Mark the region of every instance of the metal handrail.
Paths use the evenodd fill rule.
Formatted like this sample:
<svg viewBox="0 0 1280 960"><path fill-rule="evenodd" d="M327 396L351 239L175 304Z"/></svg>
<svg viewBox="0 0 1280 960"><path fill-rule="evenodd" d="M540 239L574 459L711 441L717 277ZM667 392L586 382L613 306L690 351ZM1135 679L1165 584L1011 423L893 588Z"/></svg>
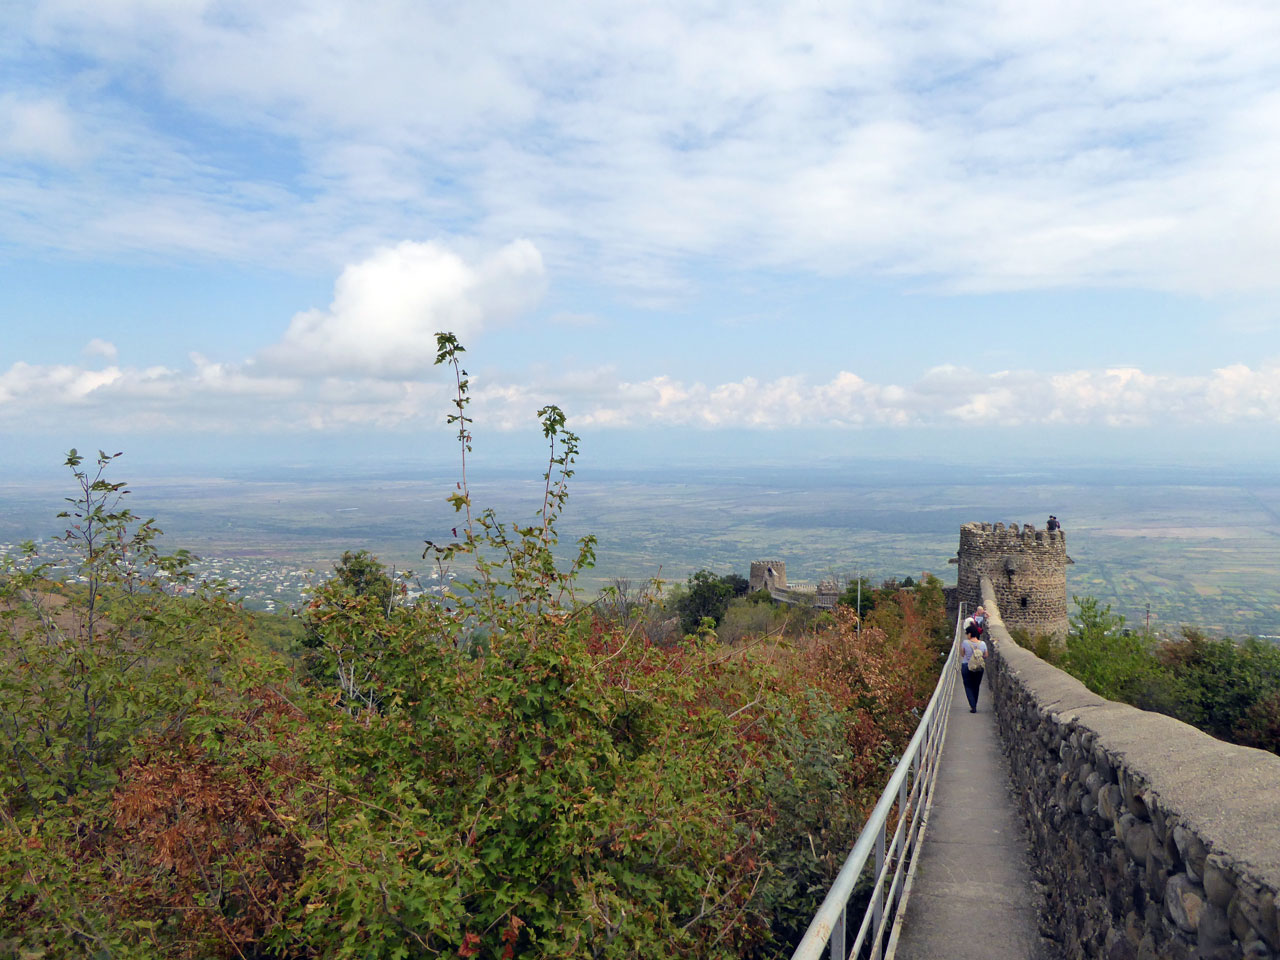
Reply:
<svg viewBox="0 0 1280 960"><path fill-rule="evenodd" d="M818 960L829 944L831 960L855 959L870 935L872 960L880 960L887 916L893 918L906 902L897 902L903 891L904 869L910 869L932 795L949 715L947 708L953 693L964 612L962 603L957 619L952 646L936 687L907 748L830 889L794 953L791 960ZM852 948L846 952L848 902L874 846L876 854L876 874L870 902L862 919ZM886 849L886 827L895 805L900 814L891 844ZM894 873L886 896L885 879L891 866Z"/></svg>

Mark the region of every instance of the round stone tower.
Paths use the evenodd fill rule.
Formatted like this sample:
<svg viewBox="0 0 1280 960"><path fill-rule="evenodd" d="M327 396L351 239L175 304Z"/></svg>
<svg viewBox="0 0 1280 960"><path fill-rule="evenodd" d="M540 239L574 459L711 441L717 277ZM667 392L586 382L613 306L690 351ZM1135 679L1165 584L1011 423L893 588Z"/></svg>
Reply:
<svg viewBox="0 0 1280 960"><path fill-rule="evenodd" d="M785 561L777 560L758 560L751 563L749 581L749 590L753 592L762 589L787 589Z"/></svg>
<svg viewBox="0 0 1280 960"><path fill-rule="evenodd" d="M1002 619L1007 629L1023 628L1034 634L1050 634L1060 639L1065 637L1069 627L1066 598L1066 566L1073 562L1067 555L1064 531L1037 530L1033 525L969 523L961 527L958 555L957 599L970 611L981 602L980 579L985 575L992 583Z"/></svg>

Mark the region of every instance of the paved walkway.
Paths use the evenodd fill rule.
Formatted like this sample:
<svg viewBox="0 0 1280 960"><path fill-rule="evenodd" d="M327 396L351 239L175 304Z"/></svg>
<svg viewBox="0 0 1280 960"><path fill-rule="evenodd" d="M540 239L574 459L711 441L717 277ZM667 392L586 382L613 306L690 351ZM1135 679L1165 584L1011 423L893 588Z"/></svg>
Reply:
<svg viewBox="0 0 1280 960"><path fill-rule="evenodd" d="M1002 752L987 683L982 686L977 714L970 714L960 679L956 680L946 741L926 834L920 853L896 955L899 960L1045 960L1055 957L1051 944L1039 935L1036 915L1040 899L1030 871L1025 830L1012 793L1006 758Z"/></svg>

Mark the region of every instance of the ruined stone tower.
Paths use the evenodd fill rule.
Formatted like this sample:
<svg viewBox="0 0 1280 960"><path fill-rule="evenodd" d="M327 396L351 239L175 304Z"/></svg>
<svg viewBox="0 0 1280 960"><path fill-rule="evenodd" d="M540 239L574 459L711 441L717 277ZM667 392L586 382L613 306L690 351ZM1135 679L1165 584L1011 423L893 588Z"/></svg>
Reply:
<svg viewBox="0 0 1280 960"><path fill-rule="evenodd" d="M968 523L961 527L957 558L958 570L956 597L970 613L981 601L979 580L985 575L991 581L1005 626L1064 638L1069 627L1066 598L1066 566L1073 562L1066 554L1065 534L1061 531L1036 530L1033 525Z"/></svg>
<svg viewBox="0 0 1280 960"><path fill-rule="evenodd" d="M762 589L787 589L785 561L777 560L759 560L751 563L749 581L749 590L753 592Z"/></svg>

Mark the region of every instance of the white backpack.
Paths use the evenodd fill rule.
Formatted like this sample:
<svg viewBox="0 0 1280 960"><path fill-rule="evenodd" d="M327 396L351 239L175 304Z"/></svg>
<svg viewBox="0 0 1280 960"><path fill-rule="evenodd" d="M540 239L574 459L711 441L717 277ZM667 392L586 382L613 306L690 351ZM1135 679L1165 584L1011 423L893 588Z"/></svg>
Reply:
<svg viewBox="0 0 1280 960"><path fill-rule="evenodd" d="M974 640L970 642L972 650L968 666L969 671L976 674L984 672L985 666L985 655L980 644L982 641Z"/></svg>

